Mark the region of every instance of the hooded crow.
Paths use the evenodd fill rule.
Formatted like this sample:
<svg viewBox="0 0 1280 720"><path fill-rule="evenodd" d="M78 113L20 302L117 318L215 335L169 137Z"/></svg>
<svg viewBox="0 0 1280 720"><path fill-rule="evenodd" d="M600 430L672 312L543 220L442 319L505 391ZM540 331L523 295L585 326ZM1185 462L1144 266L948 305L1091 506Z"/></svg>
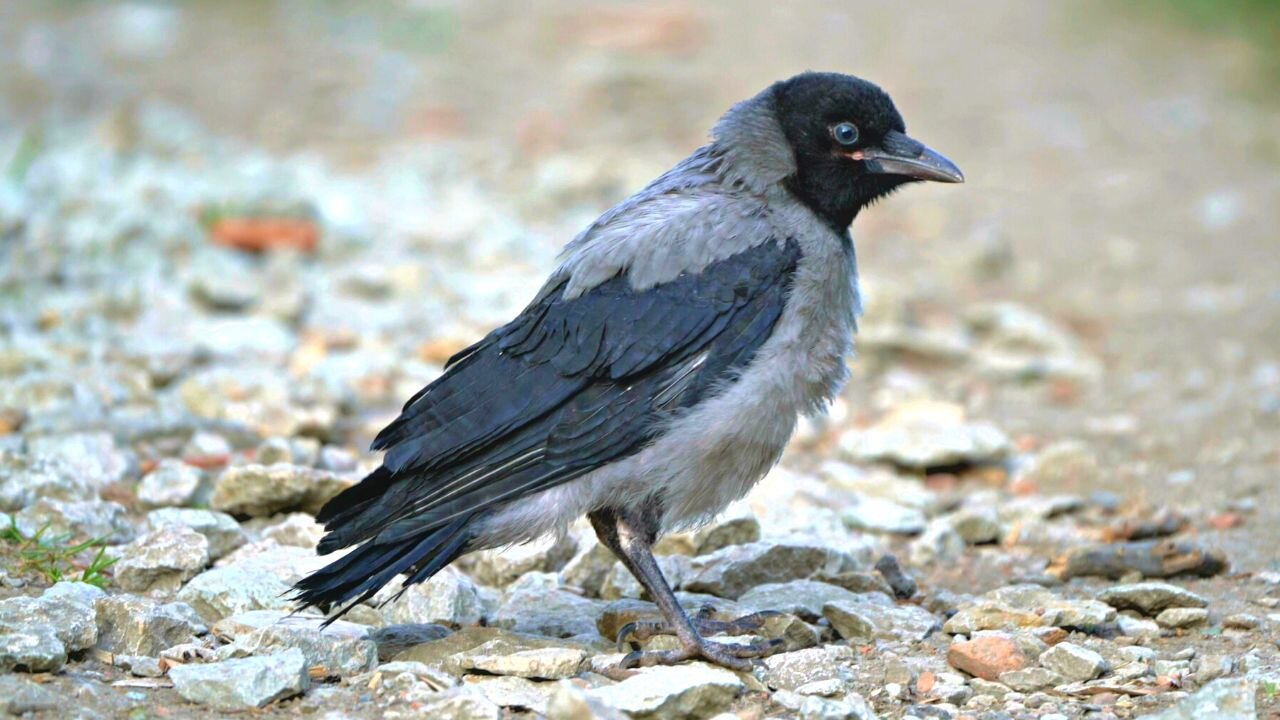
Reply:
<svg viewBox="0 0 1280 720"><path fill-rule="evenodd" d="M405 587L425 580L465 553L530 541L587 515L599 538L641 582L680 642L679 650L628 654L622 667L670 664L697 657L740 670L776 648L771 644L730 645L706 640L704 634L758 628L766 613L726 623L685 614L650 553L661 534L706 522L746 492L777 462L801 414L821 413L843 384L860 306L854 250L848 228L861 208L913 181L963 182L962 174L952 162L905 134L904 122L887 94L870 82L838 73L805 73L775 84L730 109L714 126L709 142L635 195L605 213L570 242L543 288L517 317L450 359L442 376L409 399L398 418L378 434L371 448L386 451L381 467L328 503L316 518L327 527L319 553L355 548L295 585L300 604L345 612L402 573Z"/></svg>

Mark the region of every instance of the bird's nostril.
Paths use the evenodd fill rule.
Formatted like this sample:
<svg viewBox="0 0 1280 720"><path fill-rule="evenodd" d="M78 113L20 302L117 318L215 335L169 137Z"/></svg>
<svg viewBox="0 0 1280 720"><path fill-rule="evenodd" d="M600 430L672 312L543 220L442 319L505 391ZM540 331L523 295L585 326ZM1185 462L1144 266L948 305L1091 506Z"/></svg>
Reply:
<svg viewBox="0 0 1280 720"><path fill-rule="evenodd" d="M924 153L926 145L902 133L895 131L890 131L885 135L881 145L884 150L890 154L901 157L920 157Z"/></svg>

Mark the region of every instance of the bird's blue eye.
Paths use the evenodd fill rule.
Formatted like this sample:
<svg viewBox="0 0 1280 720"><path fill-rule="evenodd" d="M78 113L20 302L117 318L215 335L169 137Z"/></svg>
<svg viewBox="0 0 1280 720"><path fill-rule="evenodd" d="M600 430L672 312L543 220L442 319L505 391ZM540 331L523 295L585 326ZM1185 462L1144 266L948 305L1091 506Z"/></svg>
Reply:
<svg viewBox="0 0 1280 720"><path fill-rule="evenodd" d="M832 134L836 141L842 145L851 146L857 142L859 135L857 127L851 123L843 122L832 127Z"/></svg>

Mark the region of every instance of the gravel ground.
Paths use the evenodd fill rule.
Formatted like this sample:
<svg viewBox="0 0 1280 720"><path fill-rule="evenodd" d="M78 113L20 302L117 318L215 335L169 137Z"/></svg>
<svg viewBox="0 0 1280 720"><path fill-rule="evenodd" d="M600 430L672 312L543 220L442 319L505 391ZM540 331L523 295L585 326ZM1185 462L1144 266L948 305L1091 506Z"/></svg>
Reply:
<svg viewBox="0 0 1280 720"><path fill-rule="evenodd" d="M46 717L218 717L232 711L323 717L984 718L1273 717L1280 674L1280 450L1280 294L1275 283L1280 111L1253 91L1250 46L1192 32L1167 19L1083 4L953 3L927 16L889 16L880 5L834 13L819 3L592 7L556 1L535 24L492 5L414 4L361 16L351 6L237 3L10 5L0 9L0 688L0 710ZM889 87L916 134L957 161L970 178L963 188L913 188L865 214L854 229L868 301L850 385L825 421L806 424L777 470L712 526L663 541L662 565L689 607L726 617L765 608L785 611L759 632L786 646L747 675L696 663L617 679L600 672L619 657L618 630L657 611L584 524L564 538L468 558L390 603L394 588L324 631L280 597L289 584L318 565L314 511L376 464L363 448L407 396L437 375L444 359L524 304L575 229L681 157L727 104L804 67L851 69ZM670 638L631 638L638 647L663 648Z"/></svg>

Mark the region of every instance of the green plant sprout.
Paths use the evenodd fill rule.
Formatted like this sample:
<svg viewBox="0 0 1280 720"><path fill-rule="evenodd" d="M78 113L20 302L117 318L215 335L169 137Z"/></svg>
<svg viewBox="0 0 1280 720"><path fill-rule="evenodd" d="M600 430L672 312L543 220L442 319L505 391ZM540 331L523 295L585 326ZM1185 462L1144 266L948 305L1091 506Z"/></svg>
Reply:
<svg viewBox="0 0 1280 720"><path fill-rule="evenodd" d="M70 533L45 537L50 526L46 524L28 537L18 527L15 519L10 518L9 526L0 530L0 539L12 546L17 562L15 570L20 573L35 572L51 585L63 580L81 581L104 589L111 577L105 572L117 559L106 557L106 539L99 537L72 544ZM96 551L86 565L81 563L80 556L92 550Z"/></svg>

